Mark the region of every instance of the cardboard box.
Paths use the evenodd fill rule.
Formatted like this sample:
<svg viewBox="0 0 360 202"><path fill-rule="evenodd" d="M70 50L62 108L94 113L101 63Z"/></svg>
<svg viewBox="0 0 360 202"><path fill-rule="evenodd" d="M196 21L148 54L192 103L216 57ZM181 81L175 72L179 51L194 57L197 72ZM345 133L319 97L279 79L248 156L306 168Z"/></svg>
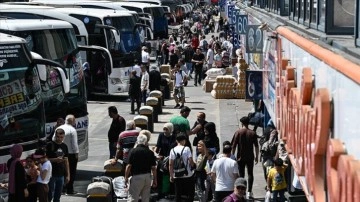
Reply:
<svg viewBox="0 0 360 202"><path fill-rule="evenodd" d="M214 80L205 80L205 92L211 92L213 90L213 86L216 81Z"/></svg>

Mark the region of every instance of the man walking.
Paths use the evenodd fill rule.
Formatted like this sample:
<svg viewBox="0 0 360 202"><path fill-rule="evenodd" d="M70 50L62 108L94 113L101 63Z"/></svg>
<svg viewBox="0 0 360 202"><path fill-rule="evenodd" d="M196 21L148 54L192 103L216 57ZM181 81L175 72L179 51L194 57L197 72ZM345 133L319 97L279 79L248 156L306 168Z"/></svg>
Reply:
<svg viewBox="0 0 360 202"><path fill-rule="evenodd" d="M109 150L110 155L109 159L113 159L115 157L116 151L116 147L118 139L120 133L124 131L126 127L126 123L124 118L118 114L118 111L116 107L114 106L110 106L108 109L108 113L110 117L111 119L112 117L112 122L110 126L110 128L108 132Z"/></svg>
<svg viewBox="0 0 360 202"><path fill-rule="evenodd" d="M211 172L211 176L214 183L215 181L215 201L218 202L222 202L224 198L232 193L235 180L239 177L239 172L237 163L233 160L230 157L232 149L230 145L225 145L223 148L223 154L220 158L215 160L212 167Z"/></svg>
<svg viewBox="0 0 360 202"><path fill-rule="evenodd" d="M139 110L141 105L141 93L140 84L141 82L140 77L137 76L137 73L134 69L131 73L129 90L129 94L131 102L131 114L134 114L136 110L139 114ZM137 107L135 110L134 107L136 101ZM125 123L125 121L123 122ZM125 124L123 125L125 126Z"/></svg>
<svg viewBox="0 0 360 202"><path fill-rule="evenodd" d="M245 166L247 167L248 177L248 188L247 197L248 199L253 197L252 189L254 178L253 173L254 161L256 165L258 162L259 146L256 133L248 128L249 122L249 117L245 116L240 119L240 121L242 124L242 128L238 129L235 133L233 137L232 144L232 154L235 154L235 150L237 149L236 157L238 165L240 177L245 177ZM255 157L254 154L254 146L255 148Z"/></svg>
<svg viewBox="0 0 360 202"><path fill-rule="evenodd" d="M201 83L202 75L201 77L204 61L205 57L203 53L202 55L200 48L197 48L196 50L196 54L194 54L192 61L194 63L195 75L194 82L194 86L197 86L197 84L201 85Z"/></svg>
<svg viewBox="0 0 360 202"><path fill-rule="evenodd" d="M69 166L70 175L70 179L66 186L67 191L66 193L70 195L72 195L78 193L74 191L74 189L73 185L75 180L77 168L79 150L78 143L78 139L77 132L74 126L75 126L76 123L74 115L70 114L66 116L65 123L64 125L58 127L58 129L62 129L65 133L65 137L63 142L65 143L67 147L69 152L68 156ZM53 141L55 141L55 136L53 136Z"/></svg>
<svg viewBox="0 0 360 202"><path fill-rule="evenodd" d="M175 82L174 89L174 94L173 94L176 104L174 108L180 108L184 107L185 100L185 96L184 83L186 83L187 79L187 76L185 72L181 70L180 69L180 64L176 64L173 76L174 76L174 84ZM180 107L179 101L181 102L181 106Z"/></svg>
<svg viewBox="0 0 360 202"><path fill-rule="evenodd" d="M207 68L207 70L211 69L213 65L214 61L214 52L212 48L212 45L209 45L208 48L206 56Z"/></svg>
<svg viewBox="0 0 360 202"><path fill-rule="evenodd" d="M48 143L46 147L47 156L51 163L52 167L52 175L48 184L49 188L48 199L54 202L60 202L60 199L64 183L68 183L70 179L69 165L68 158L68 150L67 146L63 141L65 137L65 132L62 128L57 128L55 132L55 140Z"/></svg>
<svg viewBox="0 0 360 202"><path fill-rule="evenodd" d="M147 137L144 135L139 135L136 142L138 146L132 150L129 155L129 161L125 171L125 183L126 185L131 174L131 180L129 188L129 196L128 201L134 202L138 202L140 195L142 201L150 201L150 191L151 185L156 188L157 184L156 159L154 154L147 145Z"/></svg>
<svg viewBox="0 0 360 202"><path fill-rule="evenodd" d="M147 91L148 93L149 85L149 75L147 71L146 67L143 63L141 66L142 75L141 78L141 86L140 84L141 90L142 98L144 105L146 105Z"/></svg>
<svg viewBox="0 0 360 202"><path fill-rule="evenodd" d="M193 72L192 59L194 54L194 50L192 49L191 44L186 44L185 46L185 50L183 51L184 59L187 69L187 73L190 78L192 78L191 73Z"/></svg>

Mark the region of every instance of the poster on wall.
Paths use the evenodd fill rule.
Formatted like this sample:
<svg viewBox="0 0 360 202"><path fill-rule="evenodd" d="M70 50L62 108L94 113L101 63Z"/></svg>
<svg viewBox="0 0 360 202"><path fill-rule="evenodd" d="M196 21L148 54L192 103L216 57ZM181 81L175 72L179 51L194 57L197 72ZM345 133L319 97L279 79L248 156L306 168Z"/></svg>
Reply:
<svg viewBox="0 0 360 202"><path fill-rule="evenodd" d="M246 80L246 95L245 99L248 100L258 100L263 99L263 91L262 87L263 81L263 72L261 71L251 70L247 70L245 74Z"/></svg>

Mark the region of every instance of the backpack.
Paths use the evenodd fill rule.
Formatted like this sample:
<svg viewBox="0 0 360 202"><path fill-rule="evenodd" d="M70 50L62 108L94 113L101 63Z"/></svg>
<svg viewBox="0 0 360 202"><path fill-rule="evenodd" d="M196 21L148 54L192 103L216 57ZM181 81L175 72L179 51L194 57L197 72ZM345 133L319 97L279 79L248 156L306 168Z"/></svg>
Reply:
<svg viewBox="0 0 360 202"><path fill-rule="evenodd" d="M175 154L174 167L174 173L175 177L182 177L188 175L187 166L188 165L184 163L182 156L183 152L185 148L185 146L184 146L180 154L176 153L175 152L173 148L173 153Z"/></svg>

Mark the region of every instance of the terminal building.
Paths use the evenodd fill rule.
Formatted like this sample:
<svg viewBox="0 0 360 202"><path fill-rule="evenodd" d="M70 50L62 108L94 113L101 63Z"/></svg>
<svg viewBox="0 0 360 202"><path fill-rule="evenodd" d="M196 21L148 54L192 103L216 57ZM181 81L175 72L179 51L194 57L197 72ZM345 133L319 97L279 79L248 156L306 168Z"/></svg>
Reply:
<svg viewBox="0 0 360 202"><path fill-rule="evenodd" d="M279 132L281 138L285 143L293 169L292 176L298 176L307 200L319 202L328 201L360 201L360 138L357 133L360 129L360 121L357 117L360 113L358 101L360 97L360 52L359 25L360 13L358 0L341 1L309 0L290 0L286 1L268 0L254 0L250 2L233 2L219 1L224 15L236 31L233 37L235 46L241 50L250 70L259 72L262 76L262 98L265 108L265 122L272 120ZM288 179L288 184L292 185L292 179Z"/></svg>

